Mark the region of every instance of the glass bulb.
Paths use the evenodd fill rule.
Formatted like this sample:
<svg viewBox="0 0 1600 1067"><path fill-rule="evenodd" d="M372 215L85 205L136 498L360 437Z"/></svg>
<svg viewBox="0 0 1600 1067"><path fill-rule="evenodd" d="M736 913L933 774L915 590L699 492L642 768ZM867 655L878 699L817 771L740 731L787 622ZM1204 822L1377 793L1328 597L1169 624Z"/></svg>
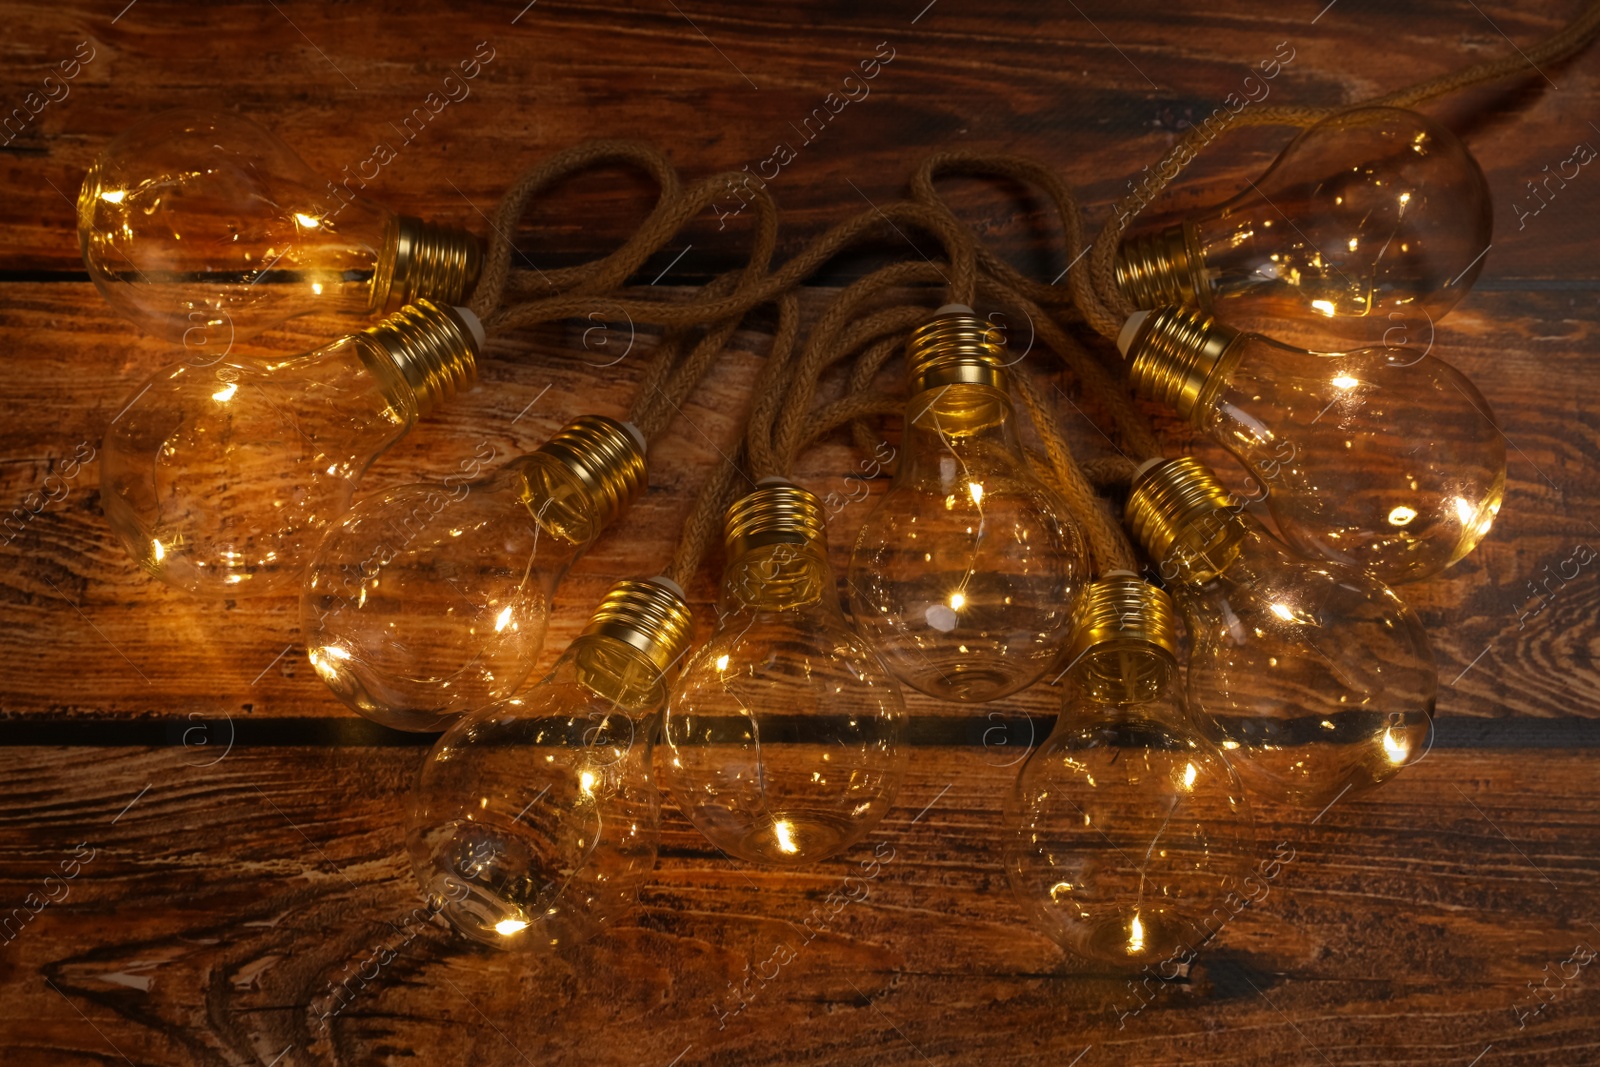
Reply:
<svg viewBox="0 0 1600 1067"><path fill-rule="evenodd" d="M1216 928L1213 915L1240 886L1254 859L1254 825L1245 793L1220 751L1197 732L1184 707L1176 663L1171 602L1165 594L1129 574L1113 574L1087 587L1070 651L1071 665L1062 713L1052 734L1026 761L1006 804L1008 832L1005 867L1015 894L1040 929L1073 954L1097 961L1136 968L1195 950Z"/></svg>
<svg viewBox="0 0 1600 1067"><path fill-rule="evenodd" d="M1449 311L1474 282L1491 241L1492 209L1488 185L1475 159L1455 135L1415 112L1385 106L1344 111L1305 130L1286 148L1263 176L1233 200L1163 231L1127 240L1118 254L1117 281L1137 308L1182 302L1213 310L1230 321L1246 318L1296 321L1319 330L1372 343L1432 337L1432 324Z"/></svg>
<svg viewBox="0 0 1600 1067"><path fill-rule="evenodd" d="M1083 539L1064 502L1031 473L1015 429L1006 383L1005 353L996 331L965 308L952 307L913 334L907 349L912 388L894 481L860 528L849 569L850 600L856 624L902 683L929 695L966 702L990 701L1027 687L1056 663L1086 566Z"/></svg>
<svg viewBox="0 0 1600 1067"><path fill-rule="evenodd" d="M420 773L409 820L408 849L415 875L430 901L459 933L471 939L507 950L553 951L584 941L628 913L656 861L660 804L651 777L651 741L666 694L665 673L688 646L692 621L677 585L660 578L645 582L623 581L612 589L587 627L539 684L522 697L494 703L459 720L436 742Z"/></svg>
<svg viewBox="0 0 1600 1067"><path fill-rule="evenodd" d="M790 484L765 484L730 507L726 522L727 556L716 631L686 665L665 714L659 771L665 790L711 843L726 853L751 862L789 867L835 856L864 837L884 817L903 778L908 757L903 738L905 714L900 691L869 645L851 630L842 613L828 561L821 504L814 495Z"/></svg>
<svg viewBox="0 0 1600 1067"><path fill-rule="evenodd" d="M79 193L78 212L80 244L89 274L111 305L147 332L220 357L231 345L309 311L368 314L424 298L443 304L461 304L477 278L482 254L477 239L465 232L395 215L356 194L367 182L349 175L341 185L322 180L278 137L241 115L179 108L140 121L113 140L92 164Z"/></svg>
<svg viewBox="0 0 1600 1067"><path fill-rule="evenodd" d="M1426 752L1437 686L1435 661L1422 623L1391 589L1362 572L1333 563L1307 561L1284 550L1252 517L1242 512L1204 465L1186 458L1154 464L1137 478L1127 506L1129 524L1169 583L1190 635L1188 690L1190 708L1205 722L1247 786L1258 794L1320 810L1347 792L1361 792L1383 782Z"/></svg>
<svg viewBox="0 0 1600 1067"><path fill-rule="evenodd" d="M1285 540L1300 553L1363 568L1392 585L1429 576L1465 557L1488 534L1503 500L1506 475L1506 445L1485 400L1464 374L1425 352L1378 348L1322 356L1213 323L1203 312L1166 308L1130 317L1121 339L1135 393L1167 404L1238 457L1261 484L1265 502Z"/></svg>
<svg viewBox="0 0 1600 1067"><path fill-rule="evenodd" d="M235 597L270 592L299 581L326 527L346 509L358 480L373 459L401 438L418 418L474 381L482 328L469 310L440 308L425 301L408 306L361 333L346 336L312 352L269 363L224 360L204 366L181 362L155 373L111 421L101 456L102 502L109 524L137 561L160 580L198 595Z"/></svg>
<svg viewBox="0 0 1600 1067"><path fill-rule="evenodd" d="M461 714L512 694L531 673L547 629L550 596L572 562L636 498L646 480L643 438L631 426L600 416L585 416L565 426L549 443L480 480L457 476L440 484L412 484L365 497L329 530L309 568L302 601L302 625L310 663L337 696L358 713L389 727L412 730L439 730Z"/></svg>

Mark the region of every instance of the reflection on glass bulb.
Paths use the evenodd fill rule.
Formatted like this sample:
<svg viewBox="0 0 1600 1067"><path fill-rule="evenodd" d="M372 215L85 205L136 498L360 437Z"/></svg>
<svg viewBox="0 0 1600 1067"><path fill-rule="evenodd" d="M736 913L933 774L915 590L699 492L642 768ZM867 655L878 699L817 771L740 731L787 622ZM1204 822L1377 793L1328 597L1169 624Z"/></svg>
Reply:
<svg viewBox="0 0 1600 1067"><path fill-rule="evenodd" d="M849 592L855 622L902 683L930 695L967 702L988 701L1018 691L1040 678L1056 662L1086 565L1082 537L1063 500L1031 474L1013 423L1003 345L997 331L964 308L952 305L911 336L907 355L911 384L900 456L893 483L860 528L850 566Z"/></svg>
<svg viewBox="0 0 1600 1067"><path fill-rule="evenodd" d="M546 444L480 480L458 475L442 483L402 486L363 499L330 529L307 573L301 621L310 662L333 692L358 713L392 728L438 730L461 714L512 694L531 672L545 636L551 594L571 563L635 498L645 483L644 444L632 427L601 416L585 416L567 425Z"/></svg>
<svg viewBox="0 0 1600 1067"><path fill-rule="evenodd" d="M1071 663L1064 706L1054 732L1027 760L1007 801L1006 870L1016 896L1041 930L1069 951L1092 960L1136 968L1197 949L1217 928L1213 915L1249 870L1256 841L1246 795L1221 753L1194 730L1181 698L1171 603L1165 594L1128 573L1114 573L1086 588L1068 652Z"/></svg>
<svg viewBox="0 0 1600 1067"><path fill-rule="evenodd" d="M414 872L430 901L459 933L498 948L549 952L579 943L628 913L656 861L660 804L651 777L651 741L666 694L666 674L688 646L692 619L676 584L659 579L621 582L611 590L587 626L543 681L524 696L488 705L459 720L437 741L421 771L409 823L408 848Z"/></svg>
<svg viewBox="0 0 1600 1067"><path fill-rule="evenodd" d="M109 523L137 561L161 580L198 595L235 597L270 592L298 582L326 527L346 509L357 482L372 460L401 438L418 418L474 382L482 328L469 310L437 307L425 301L405 308L363 332L347 336L310 353L270 363L219 362L204 366L181 362L154 374L108 426L102 457L102 502Z"/></svg>
<svg viewBox="0 0 1600 1067"><path fill-rule="evenodd" d="M1490 243L1492 211L1489 189L1478 164L1456 136L1416 112L1381 107L1353 109L1324 120L1296 137L1261 178L1230 202L1165 230L1125 241L1117 262L1118 283L1137 308L1177 303L1212 309L1229 321L1248 319L1295 320L1327 332L1372 343L1418 341L1431 337L1432 324L1449 311L1474 282Z"/></svg>
<svg viewBox="0 0 1600 1067"><path fill-rule="evenodd" d="M886 814L903 776L908 756L903 740L905 713L898 688L873 651L844 620L827 557L822 506L813 494L788 484L765 484L730 507L726 523L727 560L715 634L687 663L665 714L659 771L663 786L702 833L723 852L753 862L787 866L810 863L836 855L868 834Z"/></svg>
<svg viewBox="0 0 1600 1067"><path fill-rule="evenodd" d="M1429 576L1463 558L1488 534L1502 502L1506 475L1506 444L1483 397L1463 374L1431 355L1408 350L1364 349L1342 354L1319 355L1216 324L1207 315L1178 307L1131 316L1119 342L1128 358L1130 383L1138 395L1167 404L1238 457L1261 484L1266 504L1286 541L1301 553L1360 567L1392 585Z"/></svg>
<svg viewBox="0 0 1600 1067"><path fill-rule="evenodd" d="M233 114L179 108L144 119L115 138L89 168L78 199L79 242L91 277L114 308L151 334L216 353L299 314L317 311L371 314L425 297L441 304L460 304L476 279L481 259L479 242L465 232L394 215L356 195L349 180L340 186L317 177L278 137L250 120Z"/></svg>
<svg viewBox="0 0 1600 1067"><path fill-rule="evenodd" d="M1253 518L1242 512L1204 465L1186 458L1154 464L1137 478L1127 506L1128 523L1170 584L1190 635L1188 703L1223 747L1244 783L1255 793L1319 810L1347 792L1359 792L1385 781L1425 752L1437 687L1436 666L1419 618L1387 587L1364 573L1337 564L1306 561L1284 550Z"/></svg>

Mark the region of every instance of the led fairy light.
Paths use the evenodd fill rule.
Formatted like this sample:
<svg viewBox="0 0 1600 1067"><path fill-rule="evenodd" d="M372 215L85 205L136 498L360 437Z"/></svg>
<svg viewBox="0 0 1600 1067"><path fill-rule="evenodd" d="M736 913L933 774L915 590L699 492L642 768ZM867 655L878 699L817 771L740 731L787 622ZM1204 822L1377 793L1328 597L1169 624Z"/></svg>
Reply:
<svg viewBox="0 0 1600 1067"><path fill-rule="evenodd" d="M456 931L473 940L506 950L551 951L584 941L628 913L656 861L660 803L651 779L651 747L672 670L688 645L693 620L678 585L667 578L620 582L606 595L587 626L541 682L522 696L490 704L457 721L435 744L420 773L409 820L408 852L422 891Z"/></svg>
<svg viewBox="0 0 1600 1067"><path fill-rule="evenodd" d="M855 622L901 681L922 692L952 700L980 703L1013 693L1036 681L1056 662L1086 566L1083 538L1065 502L1031 472L1014 425L1005 347L996 330L964 306L946 306L911 336L907 349L910 392L894 481L859 530L850 566L850 599Z"/></svg>
<svg viewBox="0 0 1600 1067"><path fill-rule="evenodd" d="M1378 348L1322 356L1227 327L1198 310L1168 307L1130 317L1119 340L1133 390L1139 396L1165 403L1240 459L1261 484L1267 506L1286 541L1299 552L1361 567L1392 584L1427 577L1463 558L1487 535L1502 503L1506 474L1505 442L1483 397L1462 373L1425 351Z"/></svg>
<svg viewBox="0 0 1600 1067"><path fill-rule="evenodd" d="M1183 701L1172 604L1167 595L1128 572L1111 572L1085 588L1066 653L1069 665L1063 709L1049 738L1029 756L1007 800L1005 869L1017 898L1041 930L1075 955L1105 963L1136 966L1168 958L1206 938L1204 923L1234 890L1254 859L1254 828L1247 797L1220 750L1197 733Z"/></svg>
<svg viewBox="0 0 1600 1067"><path fill-rule="evenodd" d="M417 420L474 383L483 329L471 311L419 301L367 328L305 354L269 361L222 360L203 366L185 362L163 369L147 380L110 423L101 455L102 503L108 522L136 560L157 578L199 596L232 597L272 592L299 581L325 529L347 508L358 481L373 460L405 435Z"/></svg>
<svg viewBox="0 0 1600 1067"><path fill-rule="evenodd" d="M774 478L736 501L727 511L725 526L726 559L715 631L686 664L664 715L659 772L663 787L700 831L725 853L752 862L783 866L807 864L836 855L868 834L884 817L904 775L909 753L904 744L905 711L898 687L873 650L844 619L827 556L823 507L812 493Z"/></svg>
<svg viewBox="0 0 1600 1067"><path fill-rule="evenodd" d="M1136 479L1126 509L1128 527L1157 565L1184 617L1191 645L1188 667L1188 703L1222 747L1245 784L1259 794L1318 809L1347 792L1356 793L1383 782L1424 754L1437 690L1437 670L1426 634L1417 616L1388 587L1363 572L1331 562L1310 562L1288 552L1231 498L1209 469L1192 458L1147 463Z"/></svg>
<svg viewBox="0 0 1600 1067"><path fill-rule="evenodd" d="M1116 279L1124 294L1140 309L1183 303L1230 315L1295 321L1372 343L1405 336L1429 337L1431 325L1457 304L1481 271L1492 225L1491 195L1481 169L1465 146L1446 129L1415 112L1391 107L1369 107L1340 112L1306 129L1285 148L1266 173L1233 200L1164 229L1125 240L1116 259Z"/></svg>
<svg viewBox="0 0 1600 1067"><path fill-rule="evenodd" d="M424 298L446 305L463 303L477 277L483 256L479 240L465 231L391 213L347 187L323 181L277 136L240 115L179 108L147 118L117 136L93 162L78 195L78 223L81 249L92 280L117 311L155 336L221 349L308 312L373 314Z"/></svg>
<svg viewBox="0 0 1600 1067"><path fill-rule="evenodd" d="M332 691L356 712L390 727L413 730L439 729L462 713L511 695L533 670L548 624L551 596L569 566L636 498L646 483L645 439L636 426L589 414L566 425L545 444L479 480L404 485L363 498L329 530L307 572L302 601L302 628L310 662Z"/></svg>

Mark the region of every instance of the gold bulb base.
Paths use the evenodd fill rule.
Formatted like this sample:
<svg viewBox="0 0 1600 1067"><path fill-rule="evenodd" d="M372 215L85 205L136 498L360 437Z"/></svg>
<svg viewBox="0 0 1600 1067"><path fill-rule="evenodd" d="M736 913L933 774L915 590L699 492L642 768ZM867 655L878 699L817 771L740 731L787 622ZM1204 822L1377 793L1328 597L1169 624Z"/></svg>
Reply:
<svg viewBox="0 0 1600 1067"><path fill-rule="evenodd" d="M1090 584L1085 590L1075 613L1073 634L1067 645L1067 660L1073 663L1100 646L1114 645L1124 650L1139 645L1158 647L1175 657L1177 650L1174 606L1168 594L1131 573L1112 573Z"/></svg>
<svg viewBox="0 0 1600 1067"><path fill-rule="evenodd" d="M438 224L407 216L391 216L386 224L384 240L372 281L369 311L386 312L421 299L448 305L462 304L477 282L482 267L483 253L481 240L464 229Z"/></svg>
<svg viewBox="0 0 1600 1067"><path fill-rule="evenodd" d="M1125 510L1125 520L1134 537L1154 561L1167 562L1175 544L1183 543L1185 551L1181 553L1185 574L1193 573L1189 551L1202 552L1217 541L1213 535L1228 525L1222 518L1236 515L1240 506L1206 465L1190 456L1153 463L1136 477ZM1229 536L1225 546L1237 544L1238 536Z"/></svg>
<svg viewBox="0 0 1600 1067"><path fill-rule="evenodd" d="M536 450L557 460L581 482L598 505L602 524L608 524L620 517L643 491L647 481L646 457L642 441L628 425L604 416L586 414L569 423Z"/></svg>
<svg viewBox="0 0 1600 1067"><path fill-rule="evenodd" d="M612 587L603 599L583 631L581 636L600 635L620 641L639 651L665 675L689 647L692 637L693 617L680 589L666 579L656 578L648 580L622 580Z"/></svg>
<svg viewBox="0 0 1600 1067"><path fill-rule="evenodd" d="M728 560L734 560L752 550L778 544L825 546L826 528L823 506L816 496L803 488L787 483L763 485L733 503L725 515L725 543Z"/></svg>
<svg viewBox="0 0 1600 1067"><path fill-rule="evenodd" d="M1127 349L1129 385L1137 396L1170 406L1181 417L1198 425L1237 365L1240 357L1239 331L1216 323L1206 312L1167 305L1150 312L1138 326Z"/></svg>
<svg viewBox="0 0 1600 1067"><path fill-rule="evenodd" d="M353 337L362 347L363 357L381 380L393 383L396 372L413 395L418 417L424 416L475 382L478 345L471 329L455 310L423 300L405 306Z"/></svg>
<svg viewBox="0 0 1600 1067"><path fill-rule="evenodd" d="M1211 293L1203 274L1203 260L1199 252L1192 223L1182 223L1152 232L1126 238L1119 248L1115 263L1115 280L1120 290L1137 309L1152 309L1173 304L1211 308Z"/></svg>
<svg viewBox="0 0 1600 1067"><path fill-rule="evenodd" d="M945 310L912 333L908 341L906 355L911 396L950 385L971 384L987 385L1003 391L1007 390L1006 351L1002 331L965 309Z"/></svg>

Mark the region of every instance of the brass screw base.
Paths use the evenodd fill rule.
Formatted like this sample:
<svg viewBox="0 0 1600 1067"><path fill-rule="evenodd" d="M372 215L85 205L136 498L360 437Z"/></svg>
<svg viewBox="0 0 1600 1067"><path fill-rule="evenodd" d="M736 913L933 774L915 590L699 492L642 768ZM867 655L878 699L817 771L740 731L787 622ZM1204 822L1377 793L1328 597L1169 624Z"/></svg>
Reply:
<svg viewBox="0 0 1600 1067"><path fill-rule="evenodd" d="M661 672L666 673L688 648L692 637L693 617L680 589L667 579L657 578L648 580L625 580L617 583L605 596L582 632L583 636L600 635L622 641L644 654Z"/></svg>
<svg viewBox="0 0 1600 1067"><path fill-rule="evenodd" d="M1237 330L1216 323L1207 313L1192 309L1168 306L1149 312L1136 331L1126 351L1129 386L1138 396L1171 406L1179 416L1198 425L1237 364L1240 354L1234 344L1241 335Z"/></svg>
<svg viewBox="0 0 1600 1067"><path fill-rule="evenodd" d="M1239 506L1208 467L1191 456L1154 463L1136 478L1125 509L1125 519L1130 530L1153 560L1165 561L1173 545L1195 526L1219 511L1234 512Z"/></svg>
<svg viewBox="0 0 1600 1067"><path fill-rule="evenodd" d="M478 238L461 228L446 226L406 216L392 216L386 225L384 243L372 281L370 310L386 312L419 299L428 299L440 304L457 305L462 303L475 285L482 267L482 245Z"/></svg>
<svg viewBox="0 0 1600 1067"><path fill-rule="evenodd" d="M1197 306L1208 309L1211 305L1211 295L1202 273L1202 259L1192 244L1192 226L1185 223L1142 235L1126 238L1118 250L1115 265L1115 276L1118 287L1136 308L1151 309L1171 304Z"/></svg>
<svg viewBox="0 0 1600 1067"><path fill-rule="evenodd" d="M355 336L368 365L390 388L391 399L404 399L404 390L410 392L418 417L426 415L460 391L470 387L476 380L477 341L469 327L455 310L423 300L407 305Z"/></svg>
<svg viewBox="0 0 1600 1067"><path fill-rule="evenodd" d="M1108 575L1090 584L1085 590L1075 614L1074 630L1066 649L1068 661L1076 661L1096 647L1114 643L1122 647L1138 644L1159 647L1176 657L1177 649L1173 603L1166 593L1132 574L1124 572Z"/></svg>
<svg viewBox="0 0 1600 1067"><path fill-rule="evenodd" d="M983 384L1006 390L1006 350L1001 331L963 307L952 305L913 332L908 341L906 354L911 395L953 384Z"/></svg>
<svg viewBox="0 0 1600 1067"><path fill-rule="evenodd" d="M784 483L763 486L734 502L725 515L725 544L729 560L734 560L751 550L776 544L821 545L825 543L825 517L821 501L807 490L791 484Z"/></svg>
<svg viewBox="0 0 1600 1067"><path fill-rule="evenodd" d="M643 445L627 425L605 416L585 415L569 423L536 450L557 460L577 477L599 506L603 524L609 524L621 515L642 492L647 480L647 469Z"/></svg>

